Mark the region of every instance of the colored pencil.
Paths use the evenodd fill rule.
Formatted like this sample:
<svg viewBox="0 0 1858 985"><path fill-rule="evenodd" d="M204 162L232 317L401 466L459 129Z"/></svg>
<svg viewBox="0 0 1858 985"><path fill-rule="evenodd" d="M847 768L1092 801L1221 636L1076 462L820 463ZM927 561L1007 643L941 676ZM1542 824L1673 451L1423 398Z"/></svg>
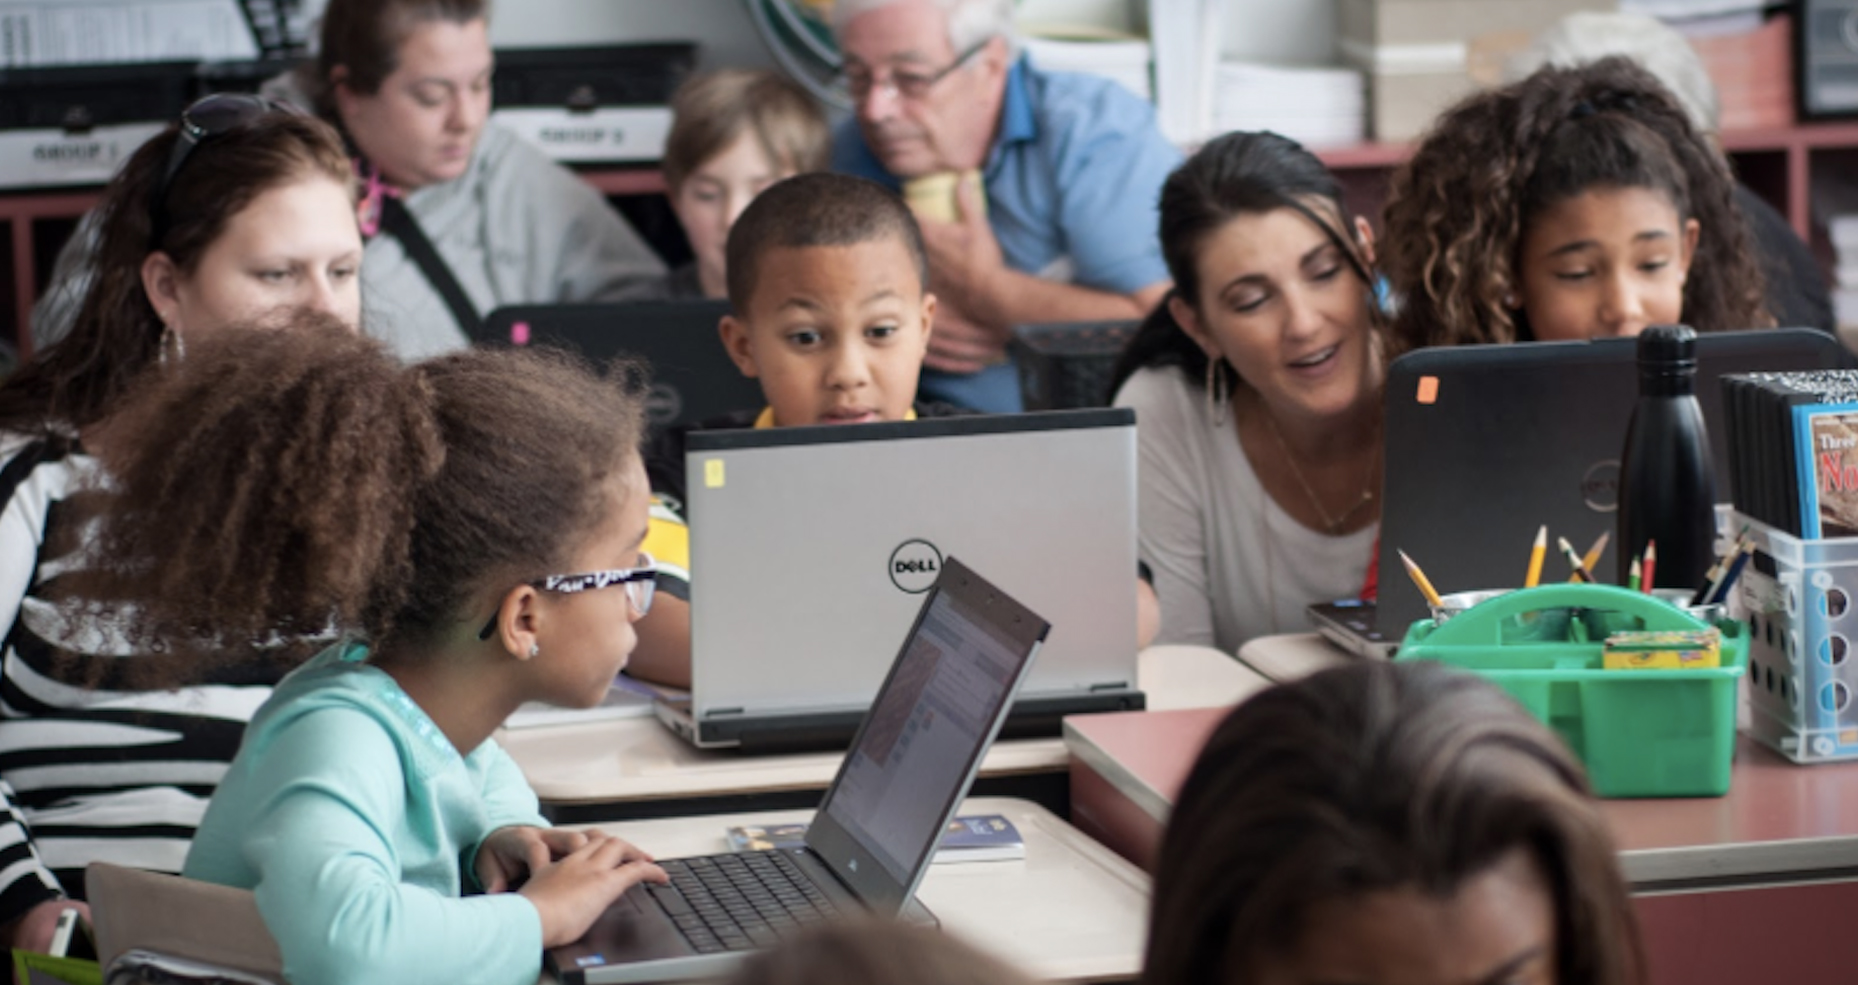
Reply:
<svg viewBox="0 0 1858 985"><path fill-rule="evenodd" d="M1525 589L1538 586L1546 552L1547 527L1543 524L1539 529L1531 550L1524 585Z"/></svg>
<svg viewBox="0 0 1858 985"><path fill-rule="evenodd" d="M1575 551L1573 547L1564 536L1558 539L1558 547L1573 570L1573 579L1581 582L1590 583L1595 582L1590 572L1585 566L1583 560Z"/></svg>
<svg viewBox="0 0 1858 985"><path fill-rule="evenodd" d="M1741 551L1745 542L1749 527L1745 524L1726 553L1717 558L1716 562L1707 570L1702 583L1693 594L1689 604L1694 606L1705 604L1716 592L1719 582L1724 576L1728 567Z"/></svg>
<svg viewBox="0 0 1858 985"><path fill-rule="evenodd" d="M1745 542L1742 549L1737 555L1724 574L1720 584L1715 589L1708 601L1712 604L1718 604L1726 602L1729 593L1745 569L1750 558L1754 552L1753 544Z"/></svg>
<svg viewBox="0 0 1858 985"><path fill-rule="evenodd" d="M1634 558L1631 563L1629 571L1628 588L1633 591L1641 591L1642 566L1639 558Z"/></svg>
<svg viewBox="0 0 1858 985"><path fill-rule="evenodd" d="M1397 551L1410 578L1431 606L1438 608L1443 608L1443 601L1424 573L1414 561L1402 551Z"/></svg>
<svg viewBox="0 0 1858 985"><path fill-rule="evenodd" d="M1655 588L1654 574L1656 562L1655 540L1649 541L1643 557L1642 578L1642 589L1646 594L1651 594ZM1636 590L1640 585L1634 585Z"/></svg>
<svg viewBox="0 0 1858 985"><path fill-rule="evenodd" d="M1593 543L1587 552L1582 556L1582 566L1588 574L1588 580L1592 581L1592 572L1596 570L1610 539L1610 532L1603 532ZM1577 576L1570 575L1569 581L1579 580Z"/></svg>

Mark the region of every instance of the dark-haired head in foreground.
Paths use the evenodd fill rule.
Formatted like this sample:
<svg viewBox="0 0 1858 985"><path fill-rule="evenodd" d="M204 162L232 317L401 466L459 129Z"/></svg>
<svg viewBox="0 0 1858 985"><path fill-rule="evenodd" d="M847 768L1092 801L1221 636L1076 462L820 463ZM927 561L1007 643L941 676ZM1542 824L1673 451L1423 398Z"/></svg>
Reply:
<svg viewBox="0 0 1858 985"><path fill-rule="evenodd" d="M1556 737L1493 685L1434 663L1355 664L1272 689L1239 706L1219 727L1198 759L1178 799L1161 851L1144 980L1147 985L1346 982L1356 985L1402 982L1635 985L1643 980L1636 923L1611 840L1579 765Z"/></svg>

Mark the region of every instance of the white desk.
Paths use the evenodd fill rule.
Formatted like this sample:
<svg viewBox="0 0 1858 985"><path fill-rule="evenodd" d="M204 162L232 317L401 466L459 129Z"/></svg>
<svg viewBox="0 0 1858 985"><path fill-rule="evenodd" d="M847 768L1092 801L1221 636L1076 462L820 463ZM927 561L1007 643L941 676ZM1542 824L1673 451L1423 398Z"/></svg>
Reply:
<svg viewBox="0 0 1858 985"><path fill-rule="evenodd" d="M1146 935L1150 880L1146 874L1038 805L1011 798L971 798L960 809L963 815L1001 814L1010 818L1024 836L1027 856L1022 860L931 865L917 896L936 915L944 930L1004 959L1041 981L1097 981L1133 979L1139 971ZM605 824L597 826L661 858L727 852L723 830L730 825L780 823L809 820L811 810L703 816Z"/></svg>
<svg viewBox="0 0 1858 985"><path fill-rule="evenodd" d="M1237 655L1239 661L1274 684L1302 678L1326 668L1362 659L1335 646L1316 632L1274 635L1255 638L1242 646Z"/></svg>
<svg viewBox="0 0 1858 985"><path fill-rule="evenodd" d="M843 753L835 752L757 755L697 750L650 717L499 732L498 741L520 766L532 788L546 804L583 805L682 800L823 790L837 772ZM1270 683L1224 653L1209 648L1168 646L1145 649L1138 660L1138 685L1154 710L1232 705ZM1062 738L1000 741L993 746L982 765L982 778L1064 773L1070 761Z"/></svg>

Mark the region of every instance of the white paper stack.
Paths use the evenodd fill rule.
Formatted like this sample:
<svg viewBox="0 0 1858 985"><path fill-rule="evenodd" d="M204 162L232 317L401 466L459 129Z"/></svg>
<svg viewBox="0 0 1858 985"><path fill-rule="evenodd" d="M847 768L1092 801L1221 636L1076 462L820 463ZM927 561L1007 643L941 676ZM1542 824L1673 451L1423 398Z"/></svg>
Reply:
<svg viewBox="0 0 1858 985"><path fill-rule="evenodd" d="M1151 46L1146 40L1078 40L1025 37L1022 44L1033 64L1042 70L1094 74L1116 81L1145 101L1153 101L1151 78Z"/></svg>
<svg viewBox="0 0 1858 985"><path fill-rule="evenodd" d="M1835 319L1842 333L1849 329L1858 330L1858 214L1844 214L1831 217L1828 222L1828 235L1834 250L1836 262L1835 282L1831 293L1835 311Z"/></svg>
<svg viewBox="0 0 1858 985"><path fill-rule="evenodd" d="M250 27L235 0L0 0L0 68L179 60L236 60L257 58L260 53Z"/></svg>
<svg viewBox="0 0 1858 985"><path fill-rule="evenodd" d="M1149 27L1155 54L1155 86L1158 123L1165 137L1184 147L1204 141L1213 131L1212 92L1224 22L1224 0L1148 0Z"/></svg>
<svg viewBox="0 0 1858 985"><path fill-rule="evenodd" d="M1312 148L1347 146L1362 142L1365 122L1365 85L1362 73L1353 69L1324 66L1274 66L1254 62L1224 61L1217 67L1214 100L1214 122L1218 132L1269 130Z"/></svg>

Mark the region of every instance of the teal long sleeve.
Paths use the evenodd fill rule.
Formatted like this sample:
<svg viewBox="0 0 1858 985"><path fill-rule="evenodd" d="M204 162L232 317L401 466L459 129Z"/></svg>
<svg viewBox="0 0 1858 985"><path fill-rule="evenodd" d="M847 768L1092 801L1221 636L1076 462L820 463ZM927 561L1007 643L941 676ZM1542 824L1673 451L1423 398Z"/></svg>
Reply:
<svg viewBox="0 0 1858 985"><path fill-rule="evenodd" d="M260 712L233 767L212 802L185 868L189 877L250 888L283 956L286 975L296 985L433 982L531 985L540 973L541 925L529 901L513 893L460 897L478 846L493 830L512 824L543 825L533 795L506 754L490 741L462 758L384 674L356 663L325 665L321 658L280 687L278 696Z"/></svg>

